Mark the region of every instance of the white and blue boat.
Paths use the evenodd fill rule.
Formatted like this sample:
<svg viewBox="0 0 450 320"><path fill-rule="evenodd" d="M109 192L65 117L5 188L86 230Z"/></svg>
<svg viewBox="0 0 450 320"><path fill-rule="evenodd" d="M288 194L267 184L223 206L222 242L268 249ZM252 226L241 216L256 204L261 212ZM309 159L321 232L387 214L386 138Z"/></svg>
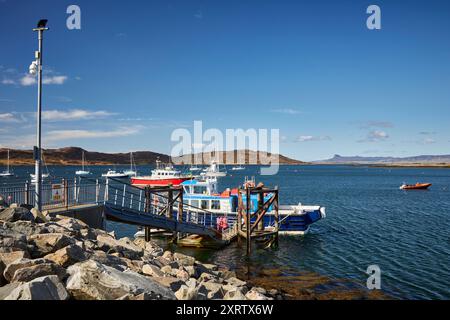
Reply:
<svg viewBox="0 0 450 320"><path fill-rule="evenodd" d="M203 180L191 180L185 181L181 184L183 188L184 216L189 221L196 221L197 219L205 225L217 228L217 223L221 217L226 217L229 225L233 225L237 218L238 200L237 188L233 190L227 189L221 193L217 193L217 178L212 178ZM325 207L317 205L304 205L300 203L296 205L279 205L279 231L281 234L302 235L306 234L312 224L326 217ZM263 219L265 227L269 228L275 226L275 213L271 205L268 210ZM257 196L252 194L250 207L253 213L256 211L258 204ZM271 194L265 195L265 201L271 198ZM244 206L246 206L246 200L244 196ZM212 214L203 214L206 211Z"/></svg>

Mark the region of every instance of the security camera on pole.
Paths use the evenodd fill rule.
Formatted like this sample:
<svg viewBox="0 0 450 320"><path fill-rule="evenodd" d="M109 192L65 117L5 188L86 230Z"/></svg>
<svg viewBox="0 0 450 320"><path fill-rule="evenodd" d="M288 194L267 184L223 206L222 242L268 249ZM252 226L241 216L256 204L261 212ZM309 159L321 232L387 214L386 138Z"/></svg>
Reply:
<svg viewBox="0 0 450 320"><path fill-rule="evenodd" d="M35 61L33 61L29 68L30 74L34 75L38 74L38 93L37 116L37 144L34 148L35 170L35 206L38 210L42 211L42 200L41 196L42 192L42 182L41 159L41 116L42 94L42 72L43 32L49 29L46 28L47 20L43 19L38 22L37 27L32 30L38 32L38 37L39 49L35 53Z"/></svg>

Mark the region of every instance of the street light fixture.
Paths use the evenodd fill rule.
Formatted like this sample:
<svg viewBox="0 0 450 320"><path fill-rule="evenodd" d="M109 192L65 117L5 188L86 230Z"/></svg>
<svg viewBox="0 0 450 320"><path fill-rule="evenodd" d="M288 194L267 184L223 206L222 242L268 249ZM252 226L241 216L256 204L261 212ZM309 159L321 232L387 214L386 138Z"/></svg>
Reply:
<svg viewBox="0 0 450 320"><path fill-rule="evenodd" d="M41 117L42 95L42 69L43 35L43 31L50 30L46 26L48 20L42 18L38 23L36 28L32 30L38 32L38 41L39 49L35 53L35 59L30 66L29 70L32 75L36 74L36 70L37 68L38 80L38 91L37 114L37 143L34 148L35 170L35 206L40 212L42 209L42 184L41 155Z"/></svg>

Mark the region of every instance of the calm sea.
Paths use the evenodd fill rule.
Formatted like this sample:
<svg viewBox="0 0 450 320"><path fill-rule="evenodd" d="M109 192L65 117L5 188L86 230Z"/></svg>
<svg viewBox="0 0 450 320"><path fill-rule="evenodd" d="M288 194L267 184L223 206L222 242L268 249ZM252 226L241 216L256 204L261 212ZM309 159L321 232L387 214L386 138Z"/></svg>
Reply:
<svg viewBox="0 0 450 320"><path fill-rule="evenodd" d="M241 184L245 176L256 176L257 182L261 181L270 186L278 185L280 189L280 203L285 204L295 204L299 203L326 206L327 218L313 225L309 234L303 237L284 236L280 238L279 247L275 249L255 250L250 258L245 257L245 249L234 244L220 251L181 249L206 262L213 262L235 268L248 268L251 272L262 268L282 270L288 276L297 273L312 273L336 279L347 279L356 285L365 286L367 278L366 270L369 265L378 265L381 269L381 284L383 292L395 298L406 299L450 299L450 169L412 168L379 168L340 166L282 166L278 175L259 177L259 167L249 165L246 170L234 173L220 180L219 188L235 187ZM419 181L434 183L429 191L402 191L398 188L403 182L414 183ZM109 222L108 228L115 230L118 236L133 236L137 228ZM49 166L50 174L60 177L72 177L76 167ZM33 167L14 167L17 177L7 181L23 181L32 171ZM99 176L109 167L92 167L93 176ZM139 173L149 173L150 167L138 167ZM127 168L118 166L118 170ZM6 183L4 178L0 183Z"/></svg>

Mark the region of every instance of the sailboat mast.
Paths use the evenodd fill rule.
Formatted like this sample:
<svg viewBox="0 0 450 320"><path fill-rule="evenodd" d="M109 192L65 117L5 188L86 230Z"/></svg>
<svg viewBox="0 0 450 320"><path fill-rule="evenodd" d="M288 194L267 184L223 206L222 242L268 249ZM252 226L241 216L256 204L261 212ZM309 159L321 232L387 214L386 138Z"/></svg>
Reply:
<svg viewBox="0 0 450 320"><path fill-rule="evenodd" d="M8 148L7 153L7 173L9 173L10 165L10 151Z"/></svg>

